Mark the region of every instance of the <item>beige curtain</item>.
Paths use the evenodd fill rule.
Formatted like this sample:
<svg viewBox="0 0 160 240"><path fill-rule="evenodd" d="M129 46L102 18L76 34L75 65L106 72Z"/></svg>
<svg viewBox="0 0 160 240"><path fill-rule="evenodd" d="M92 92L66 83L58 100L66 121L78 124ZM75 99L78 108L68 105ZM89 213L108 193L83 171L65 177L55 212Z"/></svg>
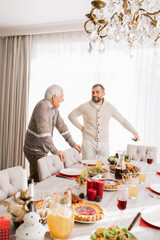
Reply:
<svg viewBox="0 0 160 240"><path fill-rule="evenodd" d="M23 152L23 148L24 138L26 130L28 108L29 88L30 64L31 36L20 36L16 37L9 37L5 38L5 42L3 52L2 78L0 92L0 169L4 169L10 167L20 165L24 167L25 163L25 158Z"/></svg>

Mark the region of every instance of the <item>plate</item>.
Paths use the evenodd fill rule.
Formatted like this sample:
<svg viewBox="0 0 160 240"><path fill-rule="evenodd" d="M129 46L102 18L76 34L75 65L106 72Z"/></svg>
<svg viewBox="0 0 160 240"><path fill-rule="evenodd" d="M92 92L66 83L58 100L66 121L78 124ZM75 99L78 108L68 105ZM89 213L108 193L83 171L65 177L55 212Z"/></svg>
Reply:
<svg viewBox="0 0 160 240"><path fill-rule="evenodd" d="M106 211L103 207L104 215L105 216L101 219L94 221L84 221L76 220L75 218L75 222L81 223L90 224L98 222L102 220L103 220L106 215Z"/></svg>
<svg viewBox="0 0 160 240"><path fill-rule="evenodd" d="M141 216L143 219L143 220L152 225L158 227L160 227L160 217L159 219L160 213L160 208L156 207L158 208L150 209L144 209L142 212Z"/></svg>
<svg viewBox="0 0 160 240"><path fill-rule="evenodd" d="M84 221L76 220L75 218L75 222L88 224L92 224L100 221L104 218L101 219L96 221Z"/></svg>
<svg viewBox="0 0 160 240"><path fill-rule="evenodd" d="M65 169L61 169L60 172L61 173L65 175L72 176L80 175L81 173L82 172L78 169L72 168L67 168Z"/></svg>
<svg viewBox="0 0 160 240"><path fill-rule="evenodd" d="M154 184L150 186L152 190L158 193L160 193L160 184Z"/></svg>
<svg viewBox="0 0 160 240"><path fill-rule="evenodd" d="M109 173L94 173L88 172L91 177L92 177L99 175L104 176Z"/></svg>
<svg viewBox="0 0 160 240"><path fill-rule="evenodd" d="M119 189L120 188L116 189L105 189L104 187L104 191L112 191L110 192L114 191L118 191Z"/></svg>
<svg viewBox="0 0 160 240"><path fill-rule="evenodd" d="M96 162L98 161L94 160L82 160L82 162L83 164L92 165L96 166Z"/></svg>
<svg viewBox="0 0 160 240"><path fill-rule="evenodd" d="M137 240L137 238L130 232L131 235L131 240L132 240L132 239ZM94 230L91 235L95 233L95 230Z"/></svg>

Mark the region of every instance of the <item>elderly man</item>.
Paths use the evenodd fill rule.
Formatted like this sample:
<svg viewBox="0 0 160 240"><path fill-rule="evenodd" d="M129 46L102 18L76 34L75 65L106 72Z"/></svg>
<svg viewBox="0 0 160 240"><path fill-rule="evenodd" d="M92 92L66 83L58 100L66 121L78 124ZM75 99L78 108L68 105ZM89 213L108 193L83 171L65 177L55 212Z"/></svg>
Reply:
<svg viewBox="0 0 160 240"><path fill-rule="evenodd" d="M81 130L83 136L82 149L82 159L93 159L96 155L100 155L106 159L109 155L109 122L111 117L115 118L120 124L134 135L134 141L140 140L137 132L129 122L118 112L116 108L104 99L105 91L104 87L100 84L95 84L92 88L92 100L89 101L81 105L75 109L69 114L68 118L75 126ZM82 115L84 123L83 125L76 119Z"/></svg>
<svg viewBox="0 0 160 240"><path fill-rule="evenodd" d="M69 144L72 147L76 149L81 153L82 149L81 146L76 144L72 138L71 135L58 110L62 101L64 101L63 90L60 86L56 85L52 85L46 90L45 95L45 99L38 102L33 111L29 125L26 133L25 140L24 149L24 153L30 164L30 178L33 178L35 182L39 181L37 166L37 160L47 155L49 151L53 154L59 155L61 161L65 162L65 155L63 151L58 150L54 144L52 139L53 133L55 126L59 132Z"/></svg>

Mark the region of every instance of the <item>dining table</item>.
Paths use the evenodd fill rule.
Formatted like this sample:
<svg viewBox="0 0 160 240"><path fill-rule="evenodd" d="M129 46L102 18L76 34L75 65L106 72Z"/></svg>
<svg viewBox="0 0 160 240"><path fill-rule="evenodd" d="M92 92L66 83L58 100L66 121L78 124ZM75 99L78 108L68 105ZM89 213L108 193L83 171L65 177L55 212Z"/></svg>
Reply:
<svg viewBox="0 0 160 240"><path fill-rule="evenodd" d="M131 223L138 213L140 213L138 218L131 230L131 232L137 239L142 240L160 240L160 196L149 189L147 189L155 184L160 184L160 173L156 172L160 169L160 164L154 164L154 172L151 173L153 174L147 173L146 177L146 181L142 184L138 184L138 193L136 199L127 199L127 207L122 213L117 207L117 198L118 190L104 190L103 197L100 202L90 201L93 203L99 204L105 211L105 216L100 220L93 222L77 222L75 221L73 229L68 239L69 240L89 240L92 233L99 227L110 227L114 225L124 226L122 227L128 228ZM83 189L79 189L75 179L70 178L70 179L53 175L52 177L36 184L34 188L35 190L35 200L43 199L47 196L52 192L61 191L65 190L67 188L71 188L73 193L79 195ZM158 219L158 226L153 225L141 218L146 211L150 211L151 219L153 214L159 214ZM105 178L110 179L115 179L115 174L109 170L110 164L106 160L105 167L110 171L106 174ZM77 163L71 167L73 171L81 168L82 164L81 163ZM48 230L45 235L45 240L51 240L50 234ZM14 240L16 239L15 235L12 230L10 239ZM89 202L86 195L83 201ZM134 161L132 164L134 165ZM143 164L146 165L146 163Z"/></svg>

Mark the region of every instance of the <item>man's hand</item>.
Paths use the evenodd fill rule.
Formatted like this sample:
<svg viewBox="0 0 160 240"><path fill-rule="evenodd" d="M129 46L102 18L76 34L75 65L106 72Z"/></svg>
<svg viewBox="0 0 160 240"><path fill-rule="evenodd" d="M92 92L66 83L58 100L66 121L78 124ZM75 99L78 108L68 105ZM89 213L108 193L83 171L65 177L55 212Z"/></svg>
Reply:
<svg viewBox="0 0 160 240"><path fill-rule="evenodd" d="M80 145L76 144L72 147L78 150L80 154L82 151L82 147Z"/></svg>
<svg viewBox="0 0 160 240"><path fill-rule="evenodd" d="M64 162L66 158L65 154L63 153L65 152L59 151L55 154L59 156L61 161Z"/></svg>
<svg viewBox="0 0 160 240"><path fill-rule="evenodd" d="M140 140L138 133L135 133L134 136L135 137L131 140L138 141Z"/></svg>

